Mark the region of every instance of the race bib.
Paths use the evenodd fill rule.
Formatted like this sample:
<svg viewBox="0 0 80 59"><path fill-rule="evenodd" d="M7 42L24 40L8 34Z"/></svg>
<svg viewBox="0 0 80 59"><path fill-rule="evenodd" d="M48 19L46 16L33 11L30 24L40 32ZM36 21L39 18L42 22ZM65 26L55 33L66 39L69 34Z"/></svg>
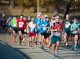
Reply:
<svg viewBox="0 0 80 59"><path fill-rule="evenodd" d="M43 30L47 30L47 28L45 27L43 27Z"/></svg>
<svg viewBox="0 0 80 59"><path fill-rule="evenodd" d="M20 28L23 27L23 22L19 22L19 26Z"/></svg>

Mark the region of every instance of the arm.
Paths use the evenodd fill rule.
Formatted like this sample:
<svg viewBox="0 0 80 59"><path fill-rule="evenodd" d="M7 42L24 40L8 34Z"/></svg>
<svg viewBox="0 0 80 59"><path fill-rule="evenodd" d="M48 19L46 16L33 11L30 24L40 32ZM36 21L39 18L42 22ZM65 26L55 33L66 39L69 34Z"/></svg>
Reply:
<svg viewBox="0 0 80 59"><path fill-rule="evenodd" d="M51 29L52 32L57 31L57 29Z"/></svg>
<svg viewBox="0 0 80 59"><path fill-rule="evenodd" d="M29 33L29 22L27 25L27 33Z"/></svg>

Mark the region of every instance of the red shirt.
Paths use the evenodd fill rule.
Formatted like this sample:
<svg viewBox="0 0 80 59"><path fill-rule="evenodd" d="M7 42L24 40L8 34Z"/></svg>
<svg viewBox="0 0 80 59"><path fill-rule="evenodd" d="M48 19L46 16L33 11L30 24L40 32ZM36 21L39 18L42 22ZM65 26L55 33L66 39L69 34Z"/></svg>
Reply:
<svg viewBox="0 0 80 59"><path fill-rule="evenodd" d="M23 29L24 24L24 20L22 19L23 20L19 19L17 20L18 28L22 28Z"/></svg>
<svg viewBox="0 0 80 59"><path fill-rule="evenodd" d="M26 29L27 25L27 21L26 20L22 20L24 21L24 27L23 25L24 31Z"/></svg>
<svg viewBox="0 0 80 59"><path fill-rule="evenodd" d="M54 29L61 30L62 30L62 28L60 24L55 24L55 25Z"/></svg>

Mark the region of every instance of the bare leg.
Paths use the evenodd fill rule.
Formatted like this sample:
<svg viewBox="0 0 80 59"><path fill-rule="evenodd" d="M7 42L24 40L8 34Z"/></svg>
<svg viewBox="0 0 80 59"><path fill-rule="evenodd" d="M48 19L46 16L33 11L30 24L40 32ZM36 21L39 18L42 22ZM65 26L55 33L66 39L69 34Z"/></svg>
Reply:
<svg viewBox="0 0 80 59"><path fill-rule="evenodd" d="M75 35L74 40L74 50L76 50L77 43L78 39L78 35Z"/></svg>
<svg viewBox="0 0 80 59"><path fill-rule="evenodd" d="M55 53L55 48L56 44L52 44L52 51L54 55Z"/></svg>
<svg viewBox="0 0 80 59"><path fill-rule="evenodd" d="M17 35L14 30L13 32L13 44L17 43L16 42L16 39Z"/></svg>

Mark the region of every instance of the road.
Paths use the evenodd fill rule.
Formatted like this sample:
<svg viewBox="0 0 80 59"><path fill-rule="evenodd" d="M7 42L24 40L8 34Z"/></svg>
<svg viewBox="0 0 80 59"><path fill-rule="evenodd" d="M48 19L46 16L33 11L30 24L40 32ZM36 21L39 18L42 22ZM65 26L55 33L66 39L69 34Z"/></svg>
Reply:
<svg viewBox="0 0 80 59"><path fill-rule="evenodd" d="M20 46L18 42L18 41L17 39L17 44L13 45L12 42L12 36L10 35L4 34L0 34L0 41L1 39L0 44L0 59L80 59L80 49L76 50L78 51L74 51L69 47L62 47L62 45L59 49L59 54L56 56L55 57L52 53L52 50L45 47L45 49L41 49L40 46L35 46L32 48L27 47L26 45L24 46Z"/></svg>

